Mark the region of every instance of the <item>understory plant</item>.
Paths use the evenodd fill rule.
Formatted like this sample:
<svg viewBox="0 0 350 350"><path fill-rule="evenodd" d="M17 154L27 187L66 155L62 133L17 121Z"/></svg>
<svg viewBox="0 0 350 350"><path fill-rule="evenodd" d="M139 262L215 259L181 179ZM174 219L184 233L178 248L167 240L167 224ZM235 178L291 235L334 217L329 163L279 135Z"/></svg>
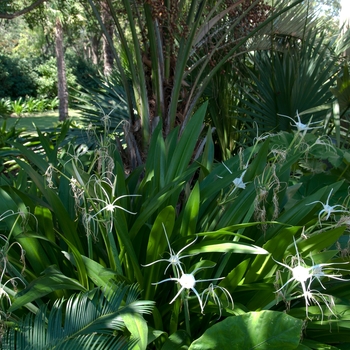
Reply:
<svg viewBox="0 0 350 350"><path fill-rule="evenodd" d="M146 310L135 308L135 323L122 317L121 323L109 323L98 329L96 336L107 342L112 340L105 338L108 334L120 336L135 349L167 349L177 346L190 349L247 348L265 344L282 347L311 349L330 346L335 349L345 348L349 343L349 202L349 153L334 146L317 125L298 121L298 112L290 116L293 133L260 134L258 130L253 144L222 163L215 162L211 128L202 128L207 106L205 102L190 119L182 135L176 127L164 140L161 123L154 130L145 164L133 170L125 167L115 139L110 134L108 116L101 116L101 122L105 124L104 132L96 138L93 127L88 133L99 141L95 148L63 142L68 129L65 125L59 138L54 141L39 131L38 137L43 148L41 153L13 141L8 144L22 156L14 158L21 170L17 176L7 173L2 174L0 191L1 269L1 288L3 344L20 339L29 347L34 345L32 336L20 337L31 323L33 331L44 335L40 339L42 347L48 346L47 336L60 338L64 344L90 344L97 339L82 336L78 328L73 328L70 338L51 322L63 311L69 326L69 315L80 314L83 322L89 322L80 306L98 308L99 301L93 296L101 290L110 303L110 286L137 286L140 291L138 302L148 306ZM116 308L128 303L127 296ZM110 317L100 312L102 319ZM232 337L233 326L237 333Z"/></svg>

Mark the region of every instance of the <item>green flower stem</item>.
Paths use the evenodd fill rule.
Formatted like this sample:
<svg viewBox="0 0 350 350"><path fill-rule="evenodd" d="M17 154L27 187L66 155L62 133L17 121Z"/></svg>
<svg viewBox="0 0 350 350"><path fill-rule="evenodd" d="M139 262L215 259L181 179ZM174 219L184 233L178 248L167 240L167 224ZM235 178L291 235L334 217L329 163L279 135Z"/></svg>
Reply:
<svg viewBox="0 0 350 350"><path fill-rule="evenodd" d="M187 299L188 293L187 291L187 296L184 296L185 291L183 291L181 295L181 296L183 299L184 308L185 320L185 324L186 330L189 336L191 336L190 321L190 315L188 303L188 297Z"/></svg>

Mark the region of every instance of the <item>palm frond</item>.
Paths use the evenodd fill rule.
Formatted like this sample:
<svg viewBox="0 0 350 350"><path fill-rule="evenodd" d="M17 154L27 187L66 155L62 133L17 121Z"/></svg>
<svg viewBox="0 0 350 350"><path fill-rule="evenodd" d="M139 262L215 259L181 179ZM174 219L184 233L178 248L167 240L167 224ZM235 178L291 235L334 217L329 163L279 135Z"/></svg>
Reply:
<svg viewBox="0 0 350 350"><path fill-rule="evenodd" d="M3 349L79 349L83 348L100 349L126 349L130 348L131 343L128 337L123 334L124 327L123 315L130 314L143 314L152 312L153 302L138 300L139 293L136 286L114 285L104 292L99 289L74 295L69 298L66 302L61 299L56 301L50 311L47 305L41 307L35 316L31 314L27 316L18 328L10 328L4 336L2 342Z"/></svg>
<svg viewBox="0 0 350 350"><path fill-rule="evenodd" d="M98 87L81 87L81 88L75 102L82 114L81 119L86 125L93 124L98 129L103 130L105 126L103 119L104 115L109 117L109 126L111 130L115 130L120 127L123 120L129 120L128 103L126 93L121 81L120 74L115 71L113 71L109 77L94 78Z"/></svg>
<svg viewBox="0 0 350 350"><path fill-rule="evenodd" d="M334 99L331 93L330 89L334 82L341 58L334 50L334 43L328 41L326 34L315 31L308 33L300 46L281 51L274 50L258 52L251 56L252 66L248 71L253 83L239 88L245 97L243 105L236 110L242 116L241 120L249 127L255 120L259 125L259 132L290 130L290 124L287 118L279 117L279 113L293 118L298 110L302 115L303 121L308 121L312 115L314 121L324 118L324 106L330 107Z"/></svg>

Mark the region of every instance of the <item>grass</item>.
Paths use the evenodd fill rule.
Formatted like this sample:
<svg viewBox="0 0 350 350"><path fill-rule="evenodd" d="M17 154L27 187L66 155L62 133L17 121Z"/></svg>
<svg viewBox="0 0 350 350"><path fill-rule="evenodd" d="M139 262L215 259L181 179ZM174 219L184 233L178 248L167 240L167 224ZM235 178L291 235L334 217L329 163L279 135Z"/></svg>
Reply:
<svg viewBox="0 0 350 350"><path fill-rule="evenodd" d="M54 111L49 111L41 113L26 114L22 115L24 116L7 118L6 121L7 125L7 129L8 129L15 124L18 119L17 128L25 128L27 132L36 132L36 127L42 130L49 129L57 127L59 123L58 120L58 110ZM69 109L69 117L74 120L79 121L80 115L78 110ZM0 122L2 125L1 120L2 118L0 118Z"/></svg>

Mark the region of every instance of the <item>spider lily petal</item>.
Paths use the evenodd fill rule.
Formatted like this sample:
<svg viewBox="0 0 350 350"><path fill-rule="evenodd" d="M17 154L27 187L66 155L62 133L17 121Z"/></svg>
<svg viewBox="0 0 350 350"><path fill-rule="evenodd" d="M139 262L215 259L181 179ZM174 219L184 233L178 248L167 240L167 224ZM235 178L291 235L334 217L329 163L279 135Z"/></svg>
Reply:
<svg viewBox="0 0 350 350"><path fill-rule="evenodd" d="M333 188L332 188L327 198L327 200L325 204L324 203L320 201L316 201L306 204L307 205L311 205L317 203L318 203L322 204L323 208L319 213L318 215L318 219L321 226L321 218L323 214L326 214L326 220L328 220L329 219L331 214L334 213L349 213L349 210L345 207L341 205L337 204L333 206L330 206L329 203L330 198L333 191ZM335 209L337 208L342 208L340 209Z"/></svg>
<svg viewBox="0 0 350 350"><path fill-rule="evenodd" d="M311 119L308 124L303 124L298 113L298 111L296 111L297 121L296 121L292 118L286 115L279 114L277 115L282 116L290 119L294 122L294 126L291 122L291 125L296 127L298 133L303 132L305 133L310 130L320 128L323 126L319 126L311 127L311 125L316 124L320 124L317 122L311 122Z"/></svg>
<svg viewBox="0 0 350 350"><path fill-rule="evenodd" d="M232 305L232 310L234 306L234 303L231 295L227 289L211 283L208 288L207 288L200 294L202 295L203 307L205 307L208 302L209 297L211 297L212 301L219 307L219 315L218 319L220 319L222 312L222 304L223 304L216 292L218 290L222 292L226 299L227 305L228 306ZM204 298L205 294L206 296L204 300Z"/></svg>
<svg viewBox="0 0 350 350"><path fill-rule="evenodd" d="M169 250L169 255L171 256L167 259L160 259L158 260L145 265L142 265L143 267L147 267L152 265L158 262L167 262L169 263L164 272L165 275L167 271L170 266L174 267L177 277L184 273L182 269L181 263L181 259L183 259L187 257L190 257L197 254L185 255L181 256L181 253L187 248L193 244L194 244L198 237L196 235L195 239L184 247L180 249L178 253L175 253L175 252L171 247L166 231L164 224L162 224Z"/></svg>

